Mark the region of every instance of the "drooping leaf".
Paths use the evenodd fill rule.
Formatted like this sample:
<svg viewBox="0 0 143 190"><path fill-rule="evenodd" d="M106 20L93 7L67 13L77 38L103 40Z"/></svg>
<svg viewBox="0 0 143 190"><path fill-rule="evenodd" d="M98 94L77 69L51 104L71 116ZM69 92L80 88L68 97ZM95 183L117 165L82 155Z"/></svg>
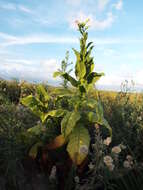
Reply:
<svg viewBox="0 0 143 190"><path fill-rule="evenodd" d="M73 130L75 126L76 128L76 123L78 122L81 117L80 113L76 111L72 112L68 112L63 119L61 123L61 131L63 135L63 136L67 137Z"/></svg>
<svg viewBox="0 0 143 190"><path fill-rule="evenodd" d="M27 132L32 134L33 135L37 136L41 134L45 131L45 127L42 125L37 125L33 127L28 129Z"/></svg>
<svg viewBox="0 0 143 190"><path fill-rule="evenodd" d="M56 72L54 72L53 77L56 78L57 76L61 76L62 74L62 72L58 71Z"/></svg>
<svg viewBox="0 0 143 190"><path fill-rule="evenodd" d="M93 42L89 42L87 45L86 49L88 49L91 45L92 43L93 45Z"/></svg>
<svg viewBox="0 0 143 190"><path fill-rule="evenodd" d="M75 87L79 86L78 85L78 81L77 81L71 76L67 73L64 73L62 76L66 79Z"/></svg>
<svg viewBox="0 0 143 190"><path fill-rule="evenodd" d="M80 165L84 160L87 157L89 148L90 138L88 131L84 126L80 126L80 125L76 127L75 127L73 131L69 137L69 142L67 146L67 150L72 160L76 165Z"/></svg>
<svg viewBox="0 0 143 190"><path fill-rule="evenodd" d="M87 51L85 57L90 56L92 50L94 46L91 46L89 49L89 51Z"/></svg>
<svg viewBox="0 0 143 190"><path fill-rule="evenodd" d="M55 149L60 147L64 145L66 142L65 137L64 139L63 135L60 135L58 136L50 143L46 145L46 148L49 150Z"/></svg>
<svg viewBox="0 0 143 190"><path fill-rule="evenodd" d="M38 142L32 146L29 152L29 156L33 158L34 160L36 158L38 150L38 148L42 146L44 144L42 142Z"/></svg>
<svg viewBox="0 0 143 190"><path fill-rule="evenodd" d="M90 111L87 115L88 119L89 122L94 123L98 123L98 118L96 113L91 111L91 113Z"/></svg>
<svg viewBox="0 0 143 190"><path fill-rule="evenodd" d="M50 98L48 94L43 85L41 85L41 84L37 86L37 92L38 98L42 100L44 102L48 101L49 99L50 101Z"/></svg>
<svg viewBox="0 0 143 190"><path fill-rule="evenodd" d="M67 111L62 109L59 109L50 111L49 112L44 114L42 120L43 123L49 116L52 117L59 117L63 116L66 112Z"/></svg>
<svg viewBox="0 0 143 190"><path fill-rule="evenodd" d="M98 81L101 77L102 76L104 76L104 73L100 73L92 72L92 74L91 72L87 78L87 81L89 85L91 83L92 84Z"/></svg>
<svg viewBox="0 0 143 190"><path fill-rule="evenodd" d="M31 109L31 110L33 113L41 118L43 115L42 111L40 111L40 107L43 107L43 103L35 97L31 95L30 95L26 97L21 99L21 102L22 104L30 109Z"/></svg>

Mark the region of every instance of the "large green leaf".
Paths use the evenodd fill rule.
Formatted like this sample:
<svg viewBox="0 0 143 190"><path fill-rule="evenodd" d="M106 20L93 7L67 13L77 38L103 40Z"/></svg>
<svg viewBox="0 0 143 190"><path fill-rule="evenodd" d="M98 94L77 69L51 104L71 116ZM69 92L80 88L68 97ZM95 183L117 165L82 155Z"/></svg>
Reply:
<svg viewBox="0 0 143 190"><path fill-rule="evenodd" d="M76 62L76 71L75 72L77 77L79 77L81 79L85 76L86 72L86 68L85 63L84 61L86 60L81 60L81 57L79 56L81 56L79 52L77 50L73 49L73 50L75 54L77 59Z"/></svg>
<svg viewBox="0 0 143 190"><path fill-rule="evenodd" d="M43 115L42 111L40 111L40 108L43 107L43 103L39 100L33 96L31 95L30 95L26 97L21 99L21 103L29 108L30 108L33 113L41 118Z"/></svg>
<svg viewBox="0 0 143 190"><path fill-rule="evenodd" d="M90 141L90 137L87 129L83 126L79 125L80 126L75 127L73 131L69 137L69 142L67 146L67 150L72 160L76 165L80 165L84 160L87 156L88 154Z"/></svg>
<svg viewBox="0 0 143 190"><path fill-rule="evenodd" d="M67 73L63 73L65 74L62 74L63 78L67 80L75 87L79 86L78 85L78 81L77 81L71 76Z"/></svg>
<svg viewBox="0 0 143 190"><path fill-rule="evenodd" d="M28 129L27 132L33 135L38 136L44 132L46 128L42 125L38 124L40 125L37 125L33 127Z"/></svg>
<svg viewBox="0 0 143 190"><path fill-rule="evenodd" d="M84 77L86 73L86 69L85 64L83 59L82 61L78 62L77 67L76 66L77 70L78 76L80 79L84 78Z"/></svg>
<svg viewBox="0 0 143 190"><path fill-rule="evenodd" d="M67 111L62 109L56 109L58 110L53 110L48 112L43 115L42 122L44 122L49 116L52 117L60 117L64 115Z"/></svg>
<svg viewBox="0 0 143 190"><path fill-rule="evenodd" d="M41 84L37 86L37 92L36 90L38 98L43 102L49 101L50 99L50 98L47 92L42 84Z"/></svg>
<svg viewBox="0 0 143 190"><path fill-rule="evenodd" d="M91 72L87 78L87 80L88 84L92 84L98 81L101 77L102 76L104 76L104 73L100 73L92 72L92 74Z"/></svg>
<svg viewBox="0 0 143 190"><path fill-rule="evenodd" d="M62 72L58 71L56 72L54 72L53 77L56 78L57 76L61 76L62 74Z"/></svg>
<svg viewBox="0 0 143 190"><path fill-rule="evenodd" d="M37 143L33 145L29 151L29 156L33 158L34 160L36 157L38 152L38 148L42 146L44 144L41 142L37 142Z"/></svg>
<svg viewBox="0 0 143 190"><path fill-rule="evenodd" d="M64 137L67 137L73 130L75 126L76 128L76 123L78 122L81 117L80 113L76 111L72 112L68 112L63 119L61 123L61 133L62 133Z"/></svg>
<svg viewBox="0 0 143 190"><path fill-rule="evenodd" d="M68 89L67 87L67 89L63 88L57 88L52 91L52 95L57 95L61 97L66 96L72 96L74 94L72 89Z"/></svg>
<svg viewBox="0 0 143 190"><path fill-rule="evenodd" d="M86 49L88 49L91 45L92 43L93 45L93 42L89 42L87 45Z"/></svg>

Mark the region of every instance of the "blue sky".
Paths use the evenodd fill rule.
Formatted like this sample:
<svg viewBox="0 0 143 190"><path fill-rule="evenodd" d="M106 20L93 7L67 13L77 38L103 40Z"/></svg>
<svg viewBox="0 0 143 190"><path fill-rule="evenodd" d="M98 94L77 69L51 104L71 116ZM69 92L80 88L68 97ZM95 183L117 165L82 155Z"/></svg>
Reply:
<svg viewBox="0 0 143 190"><path fill-rule="evenodd" d="M58 84L59 79L55 80L52 76L53 72L60 68L60 62L65 57L65 53L68 49L70 53L70 60L75 61L74 55L71 49L72 47L79 48L78 40L79 34L75 25L75 20L83 21L87 18L90 18L89 40L93 41L95 46L93 52L95 63L95 70L104 72L105 76L98 83L99 87L104 86L105 89L113 89L121 84L125 80L133 80L138 88L143 89L143 20L142 22L143 14L142 8L143 6L143 1L139 0L135 1L131 0L41 0L0 0L0 77L7 78L18 78L33 81L47 81L51 84Z"/></svg>

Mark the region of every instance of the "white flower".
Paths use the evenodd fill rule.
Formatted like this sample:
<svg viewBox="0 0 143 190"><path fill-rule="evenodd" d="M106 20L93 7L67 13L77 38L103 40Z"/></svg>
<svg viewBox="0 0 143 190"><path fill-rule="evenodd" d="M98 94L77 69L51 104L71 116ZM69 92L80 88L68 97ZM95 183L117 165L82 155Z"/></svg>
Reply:
<svg viewBox="0 0 143 190"><path fill-rule="evenodd" d="M120 146L116 146L112 148L112 152L118 154L122 151L121 150Z"/></svg>
<svg viewBox="0 0 143 190"><path fill-rule="evenodd" d="M126 168L131 168L130 162L126 160L123 162L123 166Z"/></svg>
<svg viewBox="0 0 143 190"><path fill-rule="evenodd" d="M124 150L125 148L126 150L126 146L122 144L120 144L120 148Z"/></svg>
<svg viewBox="0 0 143 190"><path fill-rule="evenodd" d="M96 148L96 144L92 144L92 148Z"/></svg>
<svg viewBox="0 0 143 190"><path fill-rule="evenodd" d="M51 172L49 178L50 179L55 179L56 177L56 166L53 166L51 170Z"/></svg>
<svg viewBox="0 0 143 190"><path fill-rule="evenodd" d="M131 155L127 155L126 158L129 162L133 161L133 157Z"/></svg>
<svg viewBox="0 0 143 190"><path fill-rule="evenodd" d="M140 120L141 122L142 119L141 115L140 117L139 115L138 120Z"/></svg>
<svg viewBox="0 0 143 190"><path fill-rule="evenodd" d="M74 180L76 183L79 183L79 178L80 177L76 176L75 175Z"/></svg>
<svg viewBox="0 0 143 190"><path fill-rule="evenodd" d="M111 157L107 155L107 156L104 157L104 162L107 166L112 164L113 162L113 161L112 157Z"/></svg>
<svg viewBox="0 0 143 190"><path fill-rule="evenodd" d="M107 137L103 142L103 144L107 145L108 147L111 142L111 137Z"/></svg>
<svg viewBox="0 0 143 190"><path fill-rule="evenodd" d="M79 151L80 154L88 154L88 149L87 145L81 145Z"/></svg>

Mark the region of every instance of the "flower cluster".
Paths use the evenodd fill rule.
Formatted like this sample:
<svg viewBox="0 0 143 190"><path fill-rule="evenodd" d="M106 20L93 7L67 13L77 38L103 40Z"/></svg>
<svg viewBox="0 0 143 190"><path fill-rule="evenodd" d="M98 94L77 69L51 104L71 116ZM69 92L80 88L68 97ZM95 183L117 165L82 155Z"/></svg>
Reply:
<svg viewBox="0 0 143 190"><path fill-rule="evenodd" d="M128 155L127 154L126 159L123 163L124 168L128 168L128 169L132 168L133 164L133 157L131 155Z"/></svg>
<svg viewBox="0 0 143 190"><path fill-rule="evenodd" d="M112 153L118 154L122 151L121 150L120 146L114 146L112 149Z"/></svg>
<svg viewBox="0 0 143 190"><path fill-rule="evenodd" d="M103 144L107 145L108 147L110 145L111 141L111 137L107 137L103 142Z"/></svg>
<svg viewBox="0 0 143 190"><path fill-rule="evenodd" d="M112 157L107 155L107 156L104 157L104 162L110 171L114 171L113 170L115 166L113 163L113 161Z"/></svg>

